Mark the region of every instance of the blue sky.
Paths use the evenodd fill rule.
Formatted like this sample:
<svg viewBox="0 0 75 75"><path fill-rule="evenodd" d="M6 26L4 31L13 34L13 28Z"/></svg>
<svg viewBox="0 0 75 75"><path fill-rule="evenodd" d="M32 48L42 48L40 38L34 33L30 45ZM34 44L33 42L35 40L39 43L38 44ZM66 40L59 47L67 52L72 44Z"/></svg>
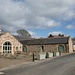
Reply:
<svg viewBox="0 0 75 75"><path fill-rule="evenodd" d="M72 35L70 36L75 37L75 7L74 9L75 5L75 1L73 0L0 0L0 28L1 28L6 31L8 31L13 34L16 34L16 31L20 29L24 29L28 31L32 36L33 37L47 37L49 34L58 35L59 33L67 35L67 36Z"/></svg>

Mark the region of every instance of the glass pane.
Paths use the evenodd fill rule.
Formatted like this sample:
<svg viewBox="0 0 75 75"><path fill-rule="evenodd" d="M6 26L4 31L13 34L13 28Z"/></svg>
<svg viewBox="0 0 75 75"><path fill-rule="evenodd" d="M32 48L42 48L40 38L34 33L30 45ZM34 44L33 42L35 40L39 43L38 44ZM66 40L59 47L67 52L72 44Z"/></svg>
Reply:
<svg viewBox="0 0 75 75"><path fill-rule="evenodd" d="M9 43L8 41L8 45L11 45L10 41Z"/></svg>
<svg viewBox="0 0 75 75"><path fill-rule="evenodd" d="M3 52L4 54L4 51Z"/></svg>
<svg viewBox="0 0 75 75"><path fill-rule="evenodd" d="M60 52L64 52L64 46L61 46L61 44L58 48L59 53Z"/></svg>
<svg viewBox="0 0 75 75"><path fill-rule="evenodd" d="M5 42L4 45L7 45L7 42Z"/></svg>
<svg viewBox="0 0 75 75"><path fill-rule="evenodd" d="M11 46L10 49L11 51Z"/></svg>
<svg viewBox="0 0 75 75"><path fill-rule="evenodd" d="M3 45L3 49L4 51L4 47Z"/></svg>
<svg viewBox="0 0 75 75"><path fill-rule="evenodd" d="M18 47L16 47L16 50L18 50Z"/></svg>
<svg viewBox="0 0 75 75"><path fill-rule="evenodd" d="M11 51L10 52L11 54Z"/></svg>
<svg viewBox="0 0 75 75"><path fill-rule="evenodd" d="M10 51L12 48L11 43L7 41L7 43L6 41L3 45L3 52L5 53L6 52L11 53L11 51Z"/></svg>
<svg viewBox="0 0 75 75"><path fill-rule="evenodd" d="M26 52L27 54L27 47L23 47L23 52Z"/></svg>
<svg viewBox="0 0 75 75"><path fill-rule="evenodd" d="M41 47L42 51L43 53L44 51L44 46Z"/></svg>
<svg viewBox="0 0 75 75"><path fill-rule="evenodd" d="M11 43L7 41L7 42L4 43L4 45L11 45Z"/></svg>
<svg viewBox="0 0 75 75"><path fill-rule="evenodd" d="M7 47L5 47L5 50L7 50Z"/></svg>
<svg viewBox="0 0 75 75"><path fill-rule="evenodd" d="M9 51L8 52L9 54Z"/></svg>
<svg viewBox="0 0 75 75"><path fill-rule="evenodd" d="M10 50L10 47L8 45L8 50Z"/></svg>

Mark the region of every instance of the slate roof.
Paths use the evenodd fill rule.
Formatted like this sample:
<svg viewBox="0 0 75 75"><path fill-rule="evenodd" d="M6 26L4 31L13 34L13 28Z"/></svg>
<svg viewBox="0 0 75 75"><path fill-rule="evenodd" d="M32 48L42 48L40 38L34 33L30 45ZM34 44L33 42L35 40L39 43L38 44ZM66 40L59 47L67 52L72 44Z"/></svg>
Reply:
<svg viewBox="0 0 75 75"><path fill-rule="evenodd" d="M23 36L13 35L21 44L26 45L42 45L55 44L68 44L69 37L65 37L55 38L42 38L38 39L32 38L27 38ZM0 36L5 34L6 33L1 33ZM74 46L75 45L75 41L73 41Z"/></svg>
<svg viewBox="0 0 75 75"><path fill-rule="evenodd" d="M73 45L75 45L75 41L73 41Z"/></svg>
<svg viewBox="0 0 75 75"><path fill-rule="evenodd" d="M13 35L18 41L24 40L35 39L33 38L26 38L25 36Z"/></svg>
<svg viewBox="0 0 75 75"><path fill-rule="evenodd" d="M69 37L64 37L60 38L50 38L38 39L27 40L19 41L24 45L42 45L55 44L68 44Z"/></svg>

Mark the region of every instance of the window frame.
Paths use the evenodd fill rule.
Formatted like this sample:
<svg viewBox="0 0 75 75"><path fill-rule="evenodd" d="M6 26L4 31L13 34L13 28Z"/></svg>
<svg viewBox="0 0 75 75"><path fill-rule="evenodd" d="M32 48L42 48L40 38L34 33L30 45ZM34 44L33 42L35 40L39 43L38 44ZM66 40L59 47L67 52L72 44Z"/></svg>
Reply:
<svg viewBox="0 0 75 75"><path fill-rule="evenodd" d="M6 41L3 45L3 53L12 53L12 44L8 41Z"/></svg>

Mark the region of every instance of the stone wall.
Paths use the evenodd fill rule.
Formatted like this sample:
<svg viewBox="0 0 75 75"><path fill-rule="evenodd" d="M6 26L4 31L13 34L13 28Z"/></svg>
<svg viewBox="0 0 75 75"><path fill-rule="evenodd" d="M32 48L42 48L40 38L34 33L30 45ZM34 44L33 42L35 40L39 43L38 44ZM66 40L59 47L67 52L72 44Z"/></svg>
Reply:
<svg viewBox="0 0 75 75"><path fill-rule="evenodd" d="M73 51L73 43L70 35L69 38L68 42L69 48L69 52L72 53Z"/></svg>
<svg viewBox="0 0 75 75"><path fill-rule="evenodd" d="M13 55L16 50L16 47L18 47L18 50L21 51L22 51L22 44L15 39L8 31L6 34L5 32L5 34L0 36L0 52L3 52L3 44L7 41L9 41L12 45L12 53Z"/></svg>
<svg viewBox="0 0 75 75"><path fill-rule="evenodd" d="M75 45L73 45L73 50L75 50Z"/></svg>
<svg viewBox="0 0 75 75"><path fill-rule="evenodd" d="M65 52L69 52L69 49L68 44L55 44L53 45L25 45L27 48L27 53L31 55L34 53L36 54L41 52L41 46L44 46L44 52L57 52L58 51L58 47L59 45L63 45L65 50Z"/></svg>
<svg viewBox="0 0 75 75"><path fill-rule="evenodd" d="M65 46L65 52L68 53L69 53L69 45L67 43Z"/></svg>

